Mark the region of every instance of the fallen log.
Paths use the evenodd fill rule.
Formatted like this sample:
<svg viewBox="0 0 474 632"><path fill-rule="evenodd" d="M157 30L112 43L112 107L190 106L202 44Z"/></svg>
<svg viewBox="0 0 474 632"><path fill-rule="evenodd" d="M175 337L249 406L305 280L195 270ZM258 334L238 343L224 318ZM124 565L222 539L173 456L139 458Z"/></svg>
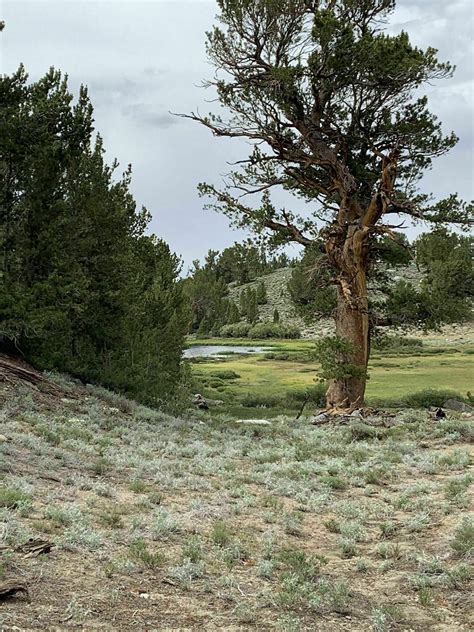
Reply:
<svg viewBox="0 0 474 632"><path fill-rule="evenodd" d="M40 389L50 394L60 396L64 395L64 390L46 377L44 374L36 370L25 362L19 359L4 354L0 354L0 382L5 382L13 385L17 385L22 383L31 385Z"/></svg>
<svg viewBox="0 0 474 632"><path fill-rule="evenodd" d="M35 557L40 555L45 554L50 552L54 545L54 544L48 541L37 539L30 538L26 543L16 549L16 550L25 554L24 557Z"/></svg>
<svg viewBox="0 0 474 632"><path fill-rule="evenodd" d="M25 594L28 600L29 598L29 593L27 583L15 580L9 580L7 581L0 582L0 599L7 599L11 597L20 592Z"/></svg>

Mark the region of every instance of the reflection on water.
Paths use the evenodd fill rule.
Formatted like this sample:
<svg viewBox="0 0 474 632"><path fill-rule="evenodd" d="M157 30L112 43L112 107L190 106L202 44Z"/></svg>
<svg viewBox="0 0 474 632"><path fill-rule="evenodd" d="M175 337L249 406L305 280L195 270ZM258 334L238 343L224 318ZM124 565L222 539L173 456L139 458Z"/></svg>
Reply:
<svg viewBox="0 0 474 632"><path fill-rule="evenodd" d="M209 357L217 358L224 357L229 354L245 354L260 353L272 350L272 347L256 346L242 346L220 345L198 345L185 350L183 356L188 359L192 358Z"/></svg>

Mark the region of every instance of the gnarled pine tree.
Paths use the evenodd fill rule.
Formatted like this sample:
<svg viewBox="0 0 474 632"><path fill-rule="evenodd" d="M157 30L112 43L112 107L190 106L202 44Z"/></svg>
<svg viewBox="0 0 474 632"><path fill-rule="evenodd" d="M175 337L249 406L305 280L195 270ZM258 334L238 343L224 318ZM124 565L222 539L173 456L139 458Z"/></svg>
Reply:
<svg viewBox="0 0 474 632"><path fill-rule="evenodd" d="M440 123L428 109L426 96L418 96L423 83L452 76L453 66L438 62L434 48L423 51L412 45L405 31L393 36L383 30L384 19L394 10L395 0L219 0L219 25L207 34L207 53L217 72L207 85L215 88L226 115L185 115L209 127L216 136L247 139L253 146L250 156L237 165L223 191L211 185L200 184L200 193L214 197L214 207L230 216L236 225L251 227L260 233L269 230L275 243L296 242L306 247L318 245L327 257L337 288L336 333L348 343L342 345L339 360L359 369L332 381L327 392L327 406L344 408L363 405L370 345L371 326L366 285L371 266L371 251L378 235L391 234L398 216L438 223L466 222L469 208L454 195L437 202L418 191L418 182L434 158L447 152L457 141L455 134L443 135ZM301 217L272 205L268 190L280 186L309 202L314 210L312 217ZM263 194L259 209L243 203L243 195Z"/></svg>

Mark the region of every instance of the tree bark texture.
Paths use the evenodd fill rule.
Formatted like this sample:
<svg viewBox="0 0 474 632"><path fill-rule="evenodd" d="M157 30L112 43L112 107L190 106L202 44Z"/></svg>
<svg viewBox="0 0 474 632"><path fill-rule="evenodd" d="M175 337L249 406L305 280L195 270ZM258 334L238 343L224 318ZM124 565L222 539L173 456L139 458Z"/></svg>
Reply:
<svg viewBox="0 0 474 632"><path fill-rule="evenodd" d="M351 409L364 406L366 376L369 354L369 318L367 288L368 254L368 243L369 231L358 220L346 225L337 225L330 231L326 245L329 260L337 275L337 305L335 313L336 335L348 341L353 350L337 358L338 362L358 367L357 375L331 380L326 395L327 408Z"/></svg>

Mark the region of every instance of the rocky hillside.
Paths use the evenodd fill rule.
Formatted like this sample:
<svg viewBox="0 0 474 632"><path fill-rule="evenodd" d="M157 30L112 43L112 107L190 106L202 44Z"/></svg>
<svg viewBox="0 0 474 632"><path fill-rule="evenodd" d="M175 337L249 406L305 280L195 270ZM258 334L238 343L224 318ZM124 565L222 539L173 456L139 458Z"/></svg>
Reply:
<svg viewBox="0 0 474 632"><path fill-rule="evenodd" d="M294 325L300 330L303 338L315 338L333 333L335 327L331 318L320 319L313 323L308 323L296 313L295 308L288 290L288 283L293 269L288 267L280 269L270 274L260 277L254 281L247 284L237 285L233 283L229 285L229 295L238 305L240 293L248 287L256 290L259 283L263 281L265 285L268 300L266 304L258 306L259 318L263 321L272 321L275 308L278 309L282 322ZM444 343L465 343L474 341L474 322L443 326L439 332L426 334L424 331L413 329L409 331L409 335L422 338L427 338ZM395 270L392 278L393 282L404 280L416 286L421 282L421 275L415 266L411 266Z"/></svg>
<svg viewBox="0 0 474 632"><path fill-rule="evenodd" d="M270 274L260 277L256 280L250 283L242 285L231 284L229 287L230 296L238 305L240 293L248 287L256 290L259 283L262 281L265 285L268 300L266 304L258 306L259 314L259 318L263 321L272 321L274 310L277 309L279 313L281 321L296 326L302 332L302 336L306 338L312 338L327 335L333 330L333 325L331 319L322 319L313 324L306 323L301 317L296 314L295 308L290 296L287 285L292 273L292 268L282 268Z"/></svg>

